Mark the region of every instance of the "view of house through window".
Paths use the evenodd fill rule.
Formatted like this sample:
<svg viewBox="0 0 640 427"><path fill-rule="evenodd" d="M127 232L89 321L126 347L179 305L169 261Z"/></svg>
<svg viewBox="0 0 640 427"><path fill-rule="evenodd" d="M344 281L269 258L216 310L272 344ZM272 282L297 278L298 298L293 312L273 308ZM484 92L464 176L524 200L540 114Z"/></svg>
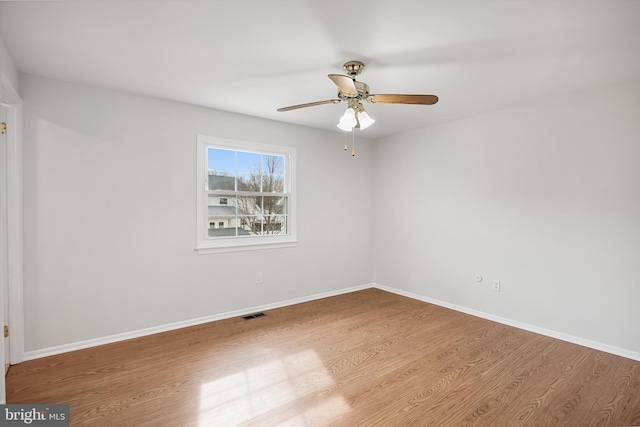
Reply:
<svg viewBox="0 0 640 427"><path fill-rule="evenodd" d="M293 190L295 169L295 148L198 135L198 230L197 251L203 253L295 246L297 242L295 230L295 194Z"/></svg>
<svg viewBox="0 0 640 427"><path fill-rule="evenodd" d="M207 147L208 221L210 225L208 232L209 238L235 237L257 235L281 234L287 232L287 195L285 191L285 156L279 155L242 151L211 147Z"/></svg>

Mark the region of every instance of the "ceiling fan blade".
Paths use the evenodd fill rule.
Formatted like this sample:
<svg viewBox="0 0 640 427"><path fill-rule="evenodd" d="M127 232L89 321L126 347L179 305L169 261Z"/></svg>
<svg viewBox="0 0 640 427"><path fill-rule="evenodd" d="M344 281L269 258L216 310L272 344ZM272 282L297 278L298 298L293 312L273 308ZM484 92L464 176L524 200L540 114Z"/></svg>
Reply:
<svg viewBox="0 0 640 427"><path fill-rule="evenodd" d="M339 103L342 101L339 99L330 99L332 100L328 100L315 102L291 106L280 108L276 111L282 112L294 110L296 109L309 107L327 104L334 104Z"/></svg>
<svg viewBox="0 0 640 427"><path fill-rule="evenodd" d="M373 103L402 104L432 105L438 103L438 97L434 95L423 95L401 94L381 94L379 95L371 95L366 99Z"/></svg>
<svg viewBox="0 0 640 427"><path fill-rule="evenodd" d="M356 87L352 78L346 75L333 74L329 74L328 76L338 88L339 92L347 96L358 96L358 91Z"/></svg>

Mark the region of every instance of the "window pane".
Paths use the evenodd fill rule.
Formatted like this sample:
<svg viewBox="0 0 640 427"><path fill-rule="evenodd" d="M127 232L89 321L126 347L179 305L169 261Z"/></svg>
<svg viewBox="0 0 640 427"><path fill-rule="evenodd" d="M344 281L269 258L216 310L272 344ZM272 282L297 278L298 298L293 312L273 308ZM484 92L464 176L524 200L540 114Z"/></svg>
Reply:
<svg viewBox="0 0 640 427"><path fill-rule="evenodd" d="M237 154L237 170L240 172L259 172L261 163L261 155L258 153L254 153L238 151Z"/></svg>
<svg viewBox="0 0 640 427"><path fill-rule="evenodd" d="M226 173L224 171L217 173L209 170L208 179L208 190L226 190L235 191L235 179L233 176L223 175Z"/></svg>
<svg viewBox="0 0 640 427"><path fill-rule="evenodd" d="M235 151L209 147L207 151L208 169L217 171L221 170L232 171L236 169L235 164Z"/></svg>
<svg viewBox="0 0 640 427"><path fill-rule="evenodd" d="M278 197L264 196L262 202L262 213L265 215L281 214L286 214L286 197Z"/></svg>
<svg viewBox="0 0 640 427"><path fill-rule="evenodd" d="M240 173L238 176L238 191L248 191L259 192L261 187L260 177L255 174L251 173Z"/></svg>
<svg viewBox="0 0 640 427"><path fill-rule="evenodd" d="M257 216L251 215L247 215L239 218L240 222L239 232L239 236L246 236L255 235L259 234L260 223L261 219Z"/></svg>
<svg viewBox="0 0 640 427"><path fill-rule="evenodd" d="M260 215L262 206L262 198L259 196L240 196L237 198L238 208L238 215L243 216Z"/></svg>
<svg viewBox="0 0 640 427"><path fill-rule="evenodd" d="M262 191L267 193L272 192L284 192L284 176L282 175L270 174L266 174L262 176Z"/></svg>
<svg viewBox="0 0 640 427"><path fill-rule="evenodd" d="M278 234L287 234L287 216L271 215L262 217L260 221L257 225L256 230L259 234L263 235Z"/></svg>
<svg viewBox="0 0 640 427"><path fill-rule="evenodd" d="M236 231L236 229L232 228L209 228L208 231L208 237L211 239L216 239L224 237L235 237L237 236Z"/></svg>
<svg viewBox="0 0 640 427"><path fill-rule="evenodd" d="M235 227L237 226L238 222L236 214L236 207L227 205L210 204L207 209L209 226L208 229L208 238L235 237L237 233ZM216 203L218 198L209 198L211 204L211 199L215 200L213 203ZM234 198L228 198L229 203Z"/></svg>
<svg viewBox="0 0 640 427"><path fill-rule="evenodd" d="M262 168L263 174L273 174L280 175L284 174L284 156L274 155L263 155L262 162Z"/></svg>
<svg viewBox="0 0 640 427"><path fill-rule="evenodd" d="M224 205L209 205L208 208L208 216L210 219L216 219L216 221L221 218L226 218L231 220L236 218L236 209L234 206Z"/></svg>

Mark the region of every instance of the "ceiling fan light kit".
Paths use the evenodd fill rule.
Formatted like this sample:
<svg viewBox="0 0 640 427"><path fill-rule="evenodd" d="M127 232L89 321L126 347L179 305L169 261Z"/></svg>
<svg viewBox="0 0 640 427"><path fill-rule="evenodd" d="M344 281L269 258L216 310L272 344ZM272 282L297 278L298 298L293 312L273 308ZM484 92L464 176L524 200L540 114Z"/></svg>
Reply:
<svg viewBox="0 0 640 427"><path fill-rule="evenodd" d="M365 64L359 61L348 61L342 66L347 75L331 74L327 75L338 88L338 99L332 99L280 108L276 111L282 112L319 105L343 103L343 101L347 103L347 108L336 127L349 133L355 127L359 127L362 131L376 122L364 110L362 100L373 103L394 104L432 105L438 102L438 97L434 95L402 94L370 94L369 87L365 82L356 81L356 77L363 71Z"/></svg>

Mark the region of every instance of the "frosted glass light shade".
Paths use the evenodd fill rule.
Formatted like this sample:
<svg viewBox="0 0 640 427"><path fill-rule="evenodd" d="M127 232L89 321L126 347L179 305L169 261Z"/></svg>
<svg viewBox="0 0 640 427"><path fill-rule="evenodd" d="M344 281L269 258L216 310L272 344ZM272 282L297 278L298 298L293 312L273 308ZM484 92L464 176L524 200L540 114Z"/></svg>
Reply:
<svg viewBox="0 0 640 427"><path fill-rule="evenodd" d="M345 112L338 123L337 127L345 131L351 131L353 127L357 125L357 120L355 115L355 111L351 108L347 108Z"/></svg>
<svg viewBox="0 0 640 427"><path fill-rule="evenodd" d="M360 125L360 129L363 130L365 129L374 123L375 123L375 120L370 117L366 112L363 111L358 114L358 118Z"/></svg>

